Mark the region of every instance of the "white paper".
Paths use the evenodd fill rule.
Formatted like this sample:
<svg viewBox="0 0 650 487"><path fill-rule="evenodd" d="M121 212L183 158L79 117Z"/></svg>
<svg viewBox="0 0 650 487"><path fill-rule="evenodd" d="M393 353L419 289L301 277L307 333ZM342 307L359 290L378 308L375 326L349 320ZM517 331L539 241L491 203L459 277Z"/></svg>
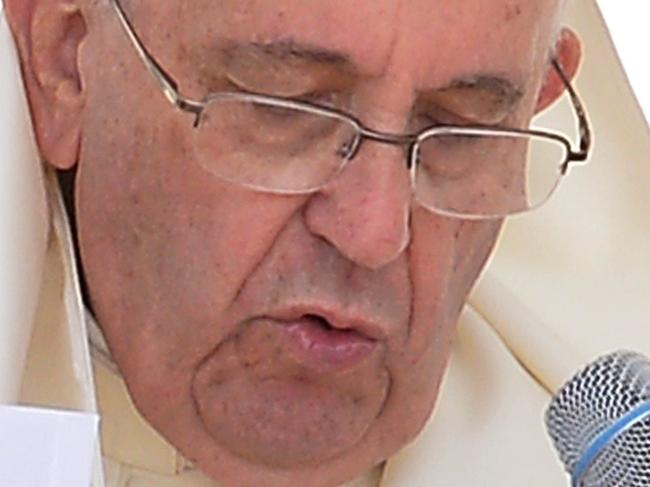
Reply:
<svg viewBox="0 0 650 487"><path fill-rule="evenodd" d="M11 406L0 406L0 486L15 487L89 487L98 437L98 416L93 414Z"/></svg>

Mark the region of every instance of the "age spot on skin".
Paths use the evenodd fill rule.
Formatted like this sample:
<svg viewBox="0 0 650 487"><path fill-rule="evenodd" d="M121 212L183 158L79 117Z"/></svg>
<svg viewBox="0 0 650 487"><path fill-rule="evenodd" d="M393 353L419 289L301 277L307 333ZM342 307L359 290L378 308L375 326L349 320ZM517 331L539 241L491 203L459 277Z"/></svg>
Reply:
<svg viewBox="0 0 650 487"><path fill-rule="evenodd" d="M518 17L522 14L522 10L521 5L517 2L509 4L505 7L506 12L505 17L506 22L512 21L514 19Z"/></svg>

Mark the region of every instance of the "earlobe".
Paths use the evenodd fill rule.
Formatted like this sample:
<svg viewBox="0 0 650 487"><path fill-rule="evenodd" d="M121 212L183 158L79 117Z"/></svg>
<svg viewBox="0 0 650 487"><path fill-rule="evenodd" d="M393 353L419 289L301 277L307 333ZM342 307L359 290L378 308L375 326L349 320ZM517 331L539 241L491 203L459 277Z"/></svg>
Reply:
<svg viewBox="0 0 650 487"><path fill-rule="evenodd" d="M581 43L576 33L567 28L564 28L556 44L554 56L556 60L569 80L574 78L580 64L582 52ZM549 61L546 77L540 91L536 108L536 114L549 106L559 98L565 92L565 84L556 69L555 69Z"/></svg>
<svg viewBox="0 0 650 487"><path fill-rule="evenodd" d="M85 92L78 65L78 56L81 44L87 33L85 19L80 7L70 0L30 1L30 8L14 10L20 14L20 20L12 22L20 51L24 78L27 89L38 145L45 160L50 164L60 169L69 169L77 162L82 125L81 121L85 97ZM11 9L7 12L12 15Z"/></svg>

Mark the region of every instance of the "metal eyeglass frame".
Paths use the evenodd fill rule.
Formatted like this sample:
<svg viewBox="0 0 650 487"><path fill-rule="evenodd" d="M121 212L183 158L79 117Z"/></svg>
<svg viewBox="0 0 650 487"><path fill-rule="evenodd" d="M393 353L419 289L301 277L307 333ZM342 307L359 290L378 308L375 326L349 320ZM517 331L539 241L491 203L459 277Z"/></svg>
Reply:
<svg viewBox="0 0 650 487"><path fill-rule="evenodd" d="M528 212L544 204L554 192L572 164L586 161L590 153L592 142L592 133L586 112L580 98L562 67L555 58L551 59L552 65L561 79L569 95L578 121L579 139L579 149L574 151L572 144L566 136L545 130L506 128L478 125L438 125L426 128L414 134L394 134L377 131L367 127L351 114L332 108L322 106L312 103L275 96L246 92L226 92L210 93L201 101L189 99L181 94L177 83L158 62L143 44L119 0L109 0L113 7L124 30L150 74L155 78L169 102L181 110L194 115L195 119L194 126L198 126L203 112L207 105L217 98L234 99L284 108L300 110L313 114L341 120L356 128L356 135L353 141L345 148L344 161L334 177L342 171L347 163L354 158L363 140L368 139L379 143L393 145L409 145L407 168L410 172L412 186L415 181L415 172L418 162L418 150L421 142L429 137L449 135L470 136L523 137L530 136L560 143L566 148L566 157L560 168L560 177L546 199L533 207L522 210L492 215L467 214L433 207L425 203L419 202L429 210L442 215L473 220L499 219L504 217ZM270 188L253 186L235 180L235 183L265 192L277 194L307 194L315 192L327 183L312 188L301 190L275 190Z"/></svg>

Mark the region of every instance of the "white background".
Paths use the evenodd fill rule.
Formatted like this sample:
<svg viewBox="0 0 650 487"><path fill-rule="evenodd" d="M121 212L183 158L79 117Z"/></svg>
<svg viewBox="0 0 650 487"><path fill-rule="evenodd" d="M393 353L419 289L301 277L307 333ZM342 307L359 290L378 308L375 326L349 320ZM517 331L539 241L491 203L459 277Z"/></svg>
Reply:
<svg viewBox="0 0 650 487"><path fill-rule="evenodd" d="M650 0L599 0L598 4L609 28L623 64L626 70L628 77L645 114L646 120L650 120Z"/></svg>

